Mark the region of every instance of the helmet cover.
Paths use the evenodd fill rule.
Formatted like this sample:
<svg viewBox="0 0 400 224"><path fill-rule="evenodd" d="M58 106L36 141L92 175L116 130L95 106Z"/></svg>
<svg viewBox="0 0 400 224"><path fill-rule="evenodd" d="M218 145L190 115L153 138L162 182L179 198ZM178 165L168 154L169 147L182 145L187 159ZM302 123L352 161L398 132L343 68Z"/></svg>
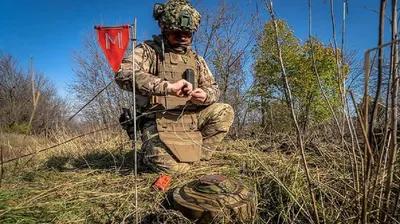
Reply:
<svg viewBox="0 0 400 224"><path fill-rule="evenodd" d="M153 15L154 19L159 21L159 23L167 28L175 30L188 31L193 32L197 31L201 20L201 16L199 12L186 0L169 0L164 4L158 3L154 5Z"/></svg>

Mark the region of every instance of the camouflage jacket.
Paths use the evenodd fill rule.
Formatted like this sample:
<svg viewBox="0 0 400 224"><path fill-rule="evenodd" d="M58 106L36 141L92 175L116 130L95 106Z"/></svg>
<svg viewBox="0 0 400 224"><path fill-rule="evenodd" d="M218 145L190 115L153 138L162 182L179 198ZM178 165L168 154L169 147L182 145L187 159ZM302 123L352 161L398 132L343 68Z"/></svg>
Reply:
<svg viewBox="0 0 400 224"><path fill-rule="evenodd" d="M156 50L144 42L140 44L136 47L134 56L135 58L135 85L136 92L143 96L160 95L166 95L167 81L160 79L153 68L156 66L158 58ZM198 87L205 91L207 95L206 99L203 105L210 105L218 100L220 93L219 88L215 80L204 59L200 56L196 54L196 63L199 69ZM115 80L118 85L123 89L128 91L132 91L132 56L123 59L120 70L116 73ZM165 48L165 52L169 52L173 51L166 46ZM157 35L155 38L159 38Z"/></svg>

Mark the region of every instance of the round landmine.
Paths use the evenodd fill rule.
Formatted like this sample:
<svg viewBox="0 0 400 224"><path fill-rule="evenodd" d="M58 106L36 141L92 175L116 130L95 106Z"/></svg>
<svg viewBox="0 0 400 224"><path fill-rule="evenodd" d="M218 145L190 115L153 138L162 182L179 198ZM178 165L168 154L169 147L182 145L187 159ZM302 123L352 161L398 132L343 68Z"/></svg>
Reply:
<svg viewBox="0 0 400 224"><path fill-rule="evenodd" d="M206 175L179 188L175 189L173 196L175 209L179 210L183 215L192 220L196 220L196 223L247 223L253 219L255 211L254 204L254 195L242 184L235 180L226 178L225 176L219 175Z"/></svg>

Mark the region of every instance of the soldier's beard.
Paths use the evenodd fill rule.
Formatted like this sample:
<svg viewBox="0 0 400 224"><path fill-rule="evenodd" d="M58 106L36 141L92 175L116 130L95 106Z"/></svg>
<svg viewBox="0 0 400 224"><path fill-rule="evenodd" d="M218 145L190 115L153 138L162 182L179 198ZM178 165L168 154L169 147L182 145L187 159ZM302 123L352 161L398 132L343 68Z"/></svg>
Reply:
<svg viewBox="0 0 400 224"><path fill-rule="evenodd" d="M191 39L187 39L185 40L178 37L176 38L173 36L169 38L168 39L168 35L167 37L168 43L171 48L175 51L180 52L186 52L187 48L189 47L191 43Z"/></svg>
<svg viewBox="0 0 400 224"><path fill-rule="evenodd" d="M186 53L186 52L190 46L191 43L186 42L174 41L174 44L173 44L169 41L167 36L164 34L161 36L153 36L153 37L157 44L158 43L161 47L162 43L164 43L166 44L165 48L166 50L168 49L174 52L179 53Z"/></svg>
<svg viewBox="0 0 400 224"><path fill-rule="evenodd" d="M172 50L179 52L186 52L187 49L189 45L183 44L176 44L172 45L170 42L169 44Z"/></svg>

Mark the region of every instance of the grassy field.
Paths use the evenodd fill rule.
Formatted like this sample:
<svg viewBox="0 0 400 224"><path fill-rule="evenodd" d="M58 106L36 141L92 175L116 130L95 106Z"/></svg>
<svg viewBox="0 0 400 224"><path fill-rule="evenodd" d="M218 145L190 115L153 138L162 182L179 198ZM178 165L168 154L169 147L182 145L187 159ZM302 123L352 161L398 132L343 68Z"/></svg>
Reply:
<svg viewBox="0 0 400 224"><path fill-rule="evenodd" d="M135 179L133 171L134 159L130 143L125 134L119 131L101 132L72 141L55 148L2 165L0 200L0 223L134 223L136 210L142 223L192 223L172 208L166 194L154 190L150 187L159 175L145 170L139 166L138 184L139 206L135 209ZM294 146L295 138L288 136L260 136L253 139L226 140L221 149L211 161L196 163L188 173L172 176L171 190L207 174L222 174L241 181L256 195L257 215L253 223L313 223L314 219L311 200L299 152ZM358 207L357 200L354 196L353 178L347 152L333 144L321 141L315 141L307 143L307 157L321 223L346 223L357 222ZM2 133L0 137L3 150L3 162L11 158L68 140L70 135L60 134L55 137L44 139Z"/></svg>

